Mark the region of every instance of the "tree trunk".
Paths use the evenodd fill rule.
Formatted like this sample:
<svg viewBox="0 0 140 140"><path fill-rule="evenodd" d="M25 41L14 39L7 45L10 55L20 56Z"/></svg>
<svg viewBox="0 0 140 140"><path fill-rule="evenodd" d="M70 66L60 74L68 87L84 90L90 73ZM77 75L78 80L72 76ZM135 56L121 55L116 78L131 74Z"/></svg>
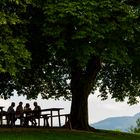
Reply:
<svg viewBox="0 0 140 140"><path fill-rule="evenodd" d="M72 100L71 109L71 113L70 118L71 124L73 129L78 129L89 130L88 115L88 97L92 89L93 85L94 82L97 75L100 70L101 66L100 63L100 59L99 59L96 57L92 57L91 61L90 59L87 65L86 70L83 71L79 66L79 64L75 62L76 63L73 63L72 71L71 76L72 74L71 83Z"/></svg>
<svg viewBox="0 0 140 140"><path fill-rule="evenodd" d="M71 120L72 128L77 129L87 129L85 130L89 129L88 120L88 97L89 93L84 93L84 91L76 89L78 88L76 86L74 90L73 88L72 98L71 111Z"/></svg>

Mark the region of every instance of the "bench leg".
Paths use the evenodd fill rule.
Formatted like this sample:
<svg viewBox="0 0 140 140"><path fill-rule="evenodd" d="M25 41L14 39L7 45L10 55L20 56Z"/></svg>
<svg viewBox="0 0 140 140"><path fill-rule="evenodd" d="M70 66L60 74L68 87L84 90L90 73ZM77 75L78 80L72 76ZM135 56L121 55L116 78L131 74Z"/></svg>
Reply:
<svg viewBox="0 0 140 140"><path fill-rule="evenodd" d="M40 118L38 118L38 126L40 126Z"/></svg>
<svg viewBox="0 0 140 140"><path fill-rule="evenodd" d="M46 116L43 117L44 123L44 127L49 127L49 124L48 119L50 119Z"/></svg>
<svg viewBox="0 0 140 140"><path fill-rule="evenodd" d="M1 114L0 119L0 123L1 127L3 124L2 120L3 122L2 118L3 120L2 116L3 117Z"/></svg>
<svg viewBox="0 0 140 140"><path fill-rule="evenodd" d="M65 124L69 123L68 124L68 126L71 130L72 129L71 120L70 122L70 117L71 116L67 115L65 117Z"/></svg>

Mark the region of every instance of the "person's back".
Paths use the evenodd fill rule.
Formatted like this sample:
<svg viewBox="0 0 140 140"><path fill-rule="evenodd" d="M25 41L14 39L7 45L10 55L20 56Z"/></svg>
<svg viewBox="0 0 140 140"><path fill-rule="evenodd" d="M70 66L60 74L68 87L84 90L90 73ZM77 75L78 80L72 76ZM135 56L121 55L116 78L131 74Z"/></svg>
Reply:
<svg viewBox="0 0 140 140"><path fill-rule="evenodd" d="M16 117L19 118L23 116L23 109L22 104L24 103L20 102L19 103L19 104L16 109Z"/></svg>
<svg viewBox="0 0 140 140"><path fill-rule="evenodd" d="M15 109L14 111L15 103L13 102L12 101L11 106L10 105L7 111L7 124L10 125L14 125L15 121L16 121L15 114Z"/></svg>
<svg viewBox="0 0 140 140"><path fill-rule="evenodd" d="M36 103L38 102L34 102L34 109L35 113L34 114L35 118L36 118L40 117L41 111L40 113L41 107Z"/></svg>
<svg viewBox="0 0 140 140"><path fill-rule="evenodd" d="M30 104L28 103L27 102L24 108L24 113L26 113L25 120L24 124L25 123L24 125L27 126L29 125L29 120L32 124L33 126L35 124L32 113L32 109L30 108Z"/></svg>
<svg viewBox="0 0 140 140"><path fill-rule="evenodd" d="M20 125L22 126L24 123L23 108L23 105L22 107L23 103L24 102L19 102L19 104L16 109L15 117L18 119L20 119Z"/></svg>
<svg viewBox="0 0 140 140"><path fill-rule="evenodd" d="M30 112L32 111L29 104L27 103L24 108L24 113L25 111L27 118L29 115L30 117L32 113Z"/></svg>
<svg viewBox="0 0 140 140"><path fill-rule="evenodd" d="M41 110L41 107L37 105L38 106L35 106L34 110L38 111Z"/></svg>
<svg viewBox="0 0 140 140"><path fill-rule="evenodd" d="M13 103L12 101L11 106L10 105L7 111L7 113L15 113L14 107L15 105L14 101Z"/></svg>

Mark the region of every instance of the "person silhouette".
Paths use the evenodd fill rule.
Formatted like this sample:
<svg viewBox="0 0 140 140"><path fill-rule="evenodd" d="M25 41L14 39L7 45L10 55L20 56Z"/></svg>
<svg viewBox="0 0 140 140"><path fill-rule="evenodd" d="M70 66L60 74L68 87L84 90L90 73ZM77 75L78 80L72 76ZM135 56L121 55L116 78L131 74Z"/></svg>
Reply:
<svg viewBox="0 0 140 140"><path fill-rule="evenodd" d="M9 107L8 106L7 115L7 125L11 125L11 126L15 125L16 118L15 117L15 109L14 111L15 103L13 101Z"/></svg>

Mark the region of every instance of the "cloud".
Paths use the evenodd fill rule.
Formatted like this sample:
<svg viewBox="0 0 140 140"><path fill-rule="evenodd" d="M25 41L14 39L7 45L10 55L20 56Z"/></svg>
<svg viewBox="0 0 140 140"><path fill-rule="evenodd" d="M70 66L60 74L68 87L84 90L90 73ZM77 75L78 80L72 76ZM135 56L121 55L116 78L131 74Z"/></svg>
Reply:
<svg viewBox="0 0 140 140"><path fill-rule="evenodd" d="M124 116L132 116L137 113L140 112L140 104L135 105L131 106L127 104L127 101L121 102L117 102L113 99L110 98L106 100L102 101L101 102L100 98L97 98L97 94L93 95L90 95L89 100L89 113L90 123L93 123L104 119L109 117Z"/></svg>

